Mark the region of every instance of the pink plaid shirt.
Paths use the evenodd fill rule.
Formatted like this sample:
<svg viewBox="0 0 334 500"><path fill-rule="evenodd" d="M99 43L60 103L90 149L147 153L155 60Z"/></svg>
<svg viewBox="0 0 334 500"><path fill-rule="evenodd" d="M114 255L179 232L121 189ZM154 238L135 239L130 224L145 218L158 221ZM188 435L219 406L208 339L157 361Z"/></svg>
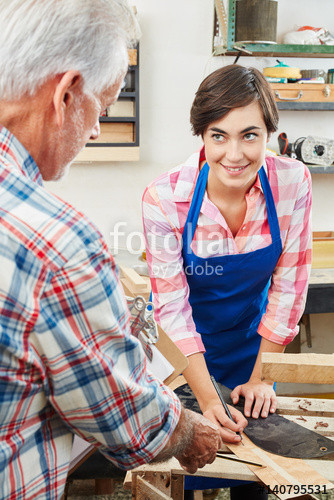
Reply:
<svg viewBox="0 0 334 500"><path fill-rule="evenodd" d="M200 333L196 331L189 299L189 289L183 267L182 246L182 235L199 171L199 164L205 158L203 149L193 155L184 163L159 177L148 186L143 195L143 217L147 259L156 309L156 319L186 356L205 350ZM266 157L265 167L272 191L277 213L283 250L273 274L268 296L268 304L257 331L263 337L275 343L285 345L292 341L299 331L298 323L304 308L311 265L311 202L312 198L310 173L305 165L298 161L282 157ZM245 219L236 236L233 236L223 216L205 193L194 238L191 247L195 254L205 258L210 257L251 252L271 244L265 198L258 175L255 183L246 195L247 209Z"/></svg>

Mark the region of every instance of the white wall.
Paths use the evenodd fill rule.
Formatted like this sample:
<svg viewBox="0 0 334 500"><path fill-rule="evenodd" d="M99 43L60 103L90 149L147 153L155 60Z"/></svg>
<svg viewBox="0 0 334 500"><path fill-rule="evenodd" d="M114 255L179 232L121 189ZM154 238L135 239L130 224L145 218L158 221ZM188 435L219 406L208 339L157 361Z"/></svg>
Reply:
<svg viewBox="0 0 334 500"><path fill-rule="evenodd" d="M137 7L139 20L143 33L140 48L140 59L141 161L132 163L120 163L73 165L67 178L57 184L49 184L50 189L89 215L101 229L110 245L110 232L117 221L125 221L129 230L141 230L141 196L146 185L157 176L185 159L200 146L200 140L191 135L189 120L190 107L196 90L203 77L221 65L233 62L233 57L211 57L213 22L213 0L132 0ZM299 25L325 26L334 34L334 3L330 0L278 0L278 42L283 33ZM304 135L321 135L334 138L333 112L280 112L280 123L279 132L286 131L291 142ZM314 206L313 213L313 226L315 230L334 229L334 175L313 175ZM317 326L317 337L321 342L315 345L315 350L331 353L334 349L324 338L334 339L333 315L319 324L322 315L315 319ZM334 68L334 59L297 59L285 58L286 63L304 68ZM275 58L241 57L239 63L261 68L275 64ZM276 133L268 146L278 151Z"/></svg>

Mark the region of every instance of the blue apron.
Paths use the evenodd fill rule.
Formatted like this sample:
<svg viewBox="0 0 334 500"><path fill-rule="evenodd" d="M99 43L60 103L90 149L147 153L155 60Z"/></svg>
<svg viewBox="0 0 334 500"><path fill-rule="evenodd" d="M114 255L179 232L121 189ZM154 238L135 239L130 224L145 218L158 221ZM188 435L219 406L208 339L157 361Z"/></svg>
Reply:
<svg viewBox="0 0 334 500"><path fill-rule="evenodd" d="M261 341L261 337L257 332L260 321L265 311L268 300L268 292L272 275L282 251L282 246L277 215L272 193L266 173L263 167L258 171L266 202L268 220L272 241L269 246L248 253L202 258L195 255L190 247L195 232L208 178L209 167L206 162L199 174L183 234L183 250L184 268L190 290L189 299L197 332L201 334L206 351L204 355L209 372L220 382L231 389L248 381L253 369ZM201 489L233 486L245 482L186 476L186 489Z"/></svg>

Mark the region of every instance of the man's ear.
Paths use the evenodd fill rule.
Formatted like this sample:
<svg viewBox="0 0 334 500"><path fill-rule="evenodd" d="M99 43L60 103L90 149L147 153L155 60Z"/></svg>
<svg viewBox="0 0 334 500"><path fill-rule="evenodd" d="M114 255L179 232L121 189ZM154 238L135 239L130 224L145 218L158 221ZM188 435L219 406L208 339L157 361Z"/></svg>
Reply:
<svg viewBox="0 0 334 500"><path fill-rule="evenodd" d="M56 122L59 128L63 125L65 119L65 115L68 108L72 105L74 100L74 96L76 92L80 87L83 80L80 72L78 71L70 70L63 74L58 81L54 91L53 100L54 109L56 114Z"/></svg>

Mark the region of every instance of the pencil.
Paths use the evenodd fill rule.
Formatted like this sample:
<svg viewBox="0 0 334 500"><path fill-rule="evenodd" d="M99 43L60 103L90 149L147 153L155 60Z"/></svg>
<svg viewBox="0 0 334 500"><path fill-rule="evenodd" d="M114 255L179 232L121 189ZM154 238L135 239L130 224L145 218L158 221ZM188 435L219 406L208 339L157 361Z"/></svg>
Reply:
<svg viewBox="0 0 334 500"><path fill-rule="evenodd" d="M222 394L220 389L214 377L212 376L210 376L210 378L213 384L219 398L224 408L226 413L230 420L231 420L234 422L233 418L225 401ZM242 442L242 437L240 433L241 432L235 432L240 436L241 440L241 443L244 445Z"/></svg>

